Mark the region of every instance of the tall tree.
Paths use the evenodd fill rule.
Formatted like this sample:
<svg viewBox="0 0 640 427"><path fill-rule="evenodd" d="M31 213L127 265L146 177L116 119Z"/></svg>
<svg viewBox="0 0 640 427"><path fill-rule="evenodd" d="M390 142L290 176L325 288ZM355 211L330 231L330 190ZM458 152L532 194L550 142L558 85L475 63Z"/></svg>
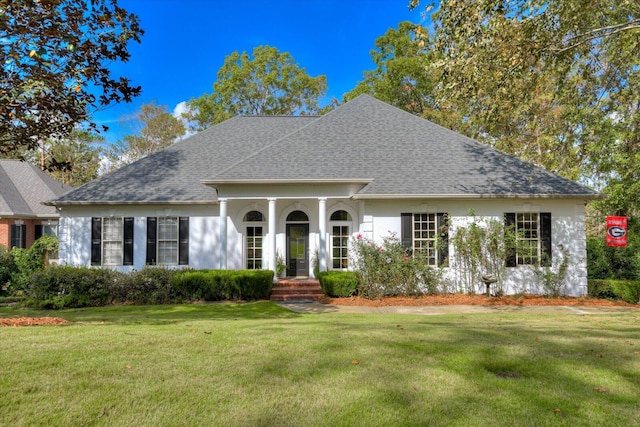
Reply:
<svg viewBox="0 0 640 427"><path fill-rule="evenodd" d="M123 77L113 76L108 66L111 61L127 61L130 56L127 47L130 41L139 42L143 33L137 17L118 6L117 0L0 0L0 153L38 149L41 140L50 137L63 138L71 133L77 125L86 122L96 131L97 125L90 120L89 113L94 109L114 102L129 101L140 93L140 87L131 86L129 80Z"/></svg>
<svg viewBox="0 0 640 427"><path fill-rule="evenodd" d="M195 123L195 127L200 130L236 115L274 115L297 114L315 114L321 111L317 101L326 93L326 79L324 75L313 77L307 74L305 69L296 64L293 57L287 52L281 53L276 48L268 46L259 46L253 49L253 59L245 52L234 52L225 58L223 65L217 73L217 80L213 85L213 93L189 100L189 106L192 112L190 117Z"/></svg>
<svg viewBox="0 0 640 427"><path fill-rule="evenodd" d="M639 114L638 108L640 21L640 2L628 0L480 0L471 2L441 0L432 16L435 29L435 48L441 58L433 65L442 72L443 89L439 96L452 102L470 125L470 133L502 149L569 177L602 184L606 191L621 196L611 198L610 209L621 211L638 210L638 197L623 189L637 186L637 149ZM435 7L437 2L430 1L427 9Z"/></svg>
<svg viewBox="0 0 640 427"><path fill-rule="evenodd" d="M45 146L48 157L45 161L45 167L53 177L66 184L76 187L86 183L98 177L101 164L101 160L100 155L102 151L95 143L103 142L104 138L96 134L81 130L74 130L67 138L47 140ZM51 162L64 162L65 167L58 167Z"/></svg>
<svg viewBox="0 0 640 427"><path fill-rule="evenodd" d="M119 167L161 150L171 145L186 133L184 123L168 112L166 106L160 106L152 102L148 104L143 104L135 116L134 134L125 136L109 149L108 157L112 163L112 167Z"/></svg>

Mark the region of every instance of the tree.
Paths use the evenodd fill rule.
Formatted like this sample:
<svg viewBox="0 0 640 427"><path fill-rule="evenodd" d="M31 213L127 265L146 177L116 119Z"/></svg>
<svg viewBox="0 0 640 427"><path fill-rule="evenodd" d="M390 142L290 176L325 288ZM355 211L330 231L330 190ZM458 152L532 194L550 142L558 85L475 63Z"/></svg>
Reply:
<svg viewBox="0 0 640 427"><path fill-rule="evenodd" d="M94 144L104 140L101 136L82 130L76 129L67 138L49 140L45 145L48 156L46 163L45 168L53 177L66 184L76 187L97 178L99 175L101 161L100 156L102 150ZM59 167L51 162L64 163L66 167Z"/></svg>
<svg viewBox="0 0 640 427"><path fill-rule="evenodd" d="M401 22L396 29L390 29L375 41L375 49L371 51L371 57L377 68L372 71L365 71L363 80L351 91L344 96L345 102L350 100L363 93L367 93L379 99L417 115L424 115L427 109L434 109L433 94L434 89L433 72L428 66L430 50L427 30L421 26L408 22Z"/></svg>
<svg viewBox="0 0 640 427"><path fill-rule="evenodd" d="M126 136L110 148L108 156L114 167L119 167L161 150L176 142L179 138L185 134L185 127L182 121L176 118L167 111L167 107L157 105L153 102L142 105L140 109L136 114L136 123L137 129L135 134Z"/></svg>
<svg viewBox="0 0 640 427"><path fill-rule="evenodd" d="M530 0L526 1L484 0L469 2L442 0L434 13L435 2L429 2L428 9L434 22L435 48L440 58L433 65L442 72L442 89L437 98L449 100L469 125L469 135L486 141L501 149L571 178L581 178L587 182L601 184L606 191L617 195L608 208L621 212L638 211L637 182L638 125L640 117L638 112L640 3L628 0ZM633 193L621 188L635 188Z"/></svg>
<svg viewBox="0 0 640 427"><path fill-rule="evenodd" d="M276 48L268 46L259 46L253 49L253 59L245 52L234 52L225 58L223 65L217 73L217 80L213 86L213 93L189 100L189 106L193 113L189 118L195 122L197 129L201 130L235 115L272 115L315 114L319 112L318 100L326 93L326 79L324 75L313 77L307 74L305 69L299 66L288 52L281 53Z"/></svg>
<svg viewBox="0 0 640 427"><path fill-rule="evenodd" d="M90 121L89 114L93 109L115 102L130 101L141 92L140 87L131 86L128 78L112 76L107 64L113 61L126 61L131 57L126 47L130 41L140 42L143 31L140 27L138 17L119 7L116 0L0 0L0 153L38 149L41 140L51 137L63 138L71 134L78 125L87 122L91 130L97 130L97 125Z"/></svg>

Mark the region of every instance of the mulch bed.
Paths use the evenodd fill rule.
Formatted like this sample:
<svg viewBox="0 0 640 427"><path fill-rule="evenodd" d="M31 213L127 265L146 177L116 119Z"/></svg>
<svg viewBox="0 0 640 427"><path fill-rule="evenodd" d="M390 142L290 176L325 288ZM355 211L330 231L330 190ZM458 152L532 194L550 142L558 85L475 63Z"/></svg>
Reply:
<svg viewBox="0 0 640 427"><path fill-rule="evenodd" d="M451 294L444 294L440 295L427 295L413 298L401 297L385 297L378 300L370 300L360 297L334 298L324 297L320 302L328 304L348 306L368 306L372 307L395 306L453 305L485 305L492 306L516 305L575 306L613 306L640 307L636 304L630 304L621 300L614 301L584 297L565 297L553 298L537 295L527 294L520 296L487 297L483 295Z"/></svg>
<svg viewBox="0 0 640 427"><path fill-rule="evenodd" d="M68 321L62 318L56 317L44 317L40 318L24 317L17 318L0 318L0 327L17 326L32 326L55 325L60 325L68 323Z"/></svg>

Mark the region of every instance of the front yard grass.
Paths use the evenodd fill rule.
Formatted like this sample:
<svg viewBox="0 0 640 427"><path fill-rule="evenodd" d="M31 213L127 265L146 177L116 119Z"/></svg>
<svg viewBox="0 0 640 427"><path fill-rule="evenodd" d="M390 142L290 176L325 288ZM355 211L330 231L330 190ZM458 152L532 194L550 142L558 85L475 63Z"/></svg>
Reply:
<svg viewBox="0 0 640 427"><path fill-rule="evenodd" d="M0 419L4 425L21 426L133 425L138 426L183 426L206 425L243 426L291 425L320 426L442 425L486 426L595 425L640 425L640 313L584 315L550 315L515 313L434 316L363 314L295 314L267 301L243 304L214 304L171 306L128 306L42 312L0 308L0 316L57 315L73 322L63 326L0 327Z"/></svg>

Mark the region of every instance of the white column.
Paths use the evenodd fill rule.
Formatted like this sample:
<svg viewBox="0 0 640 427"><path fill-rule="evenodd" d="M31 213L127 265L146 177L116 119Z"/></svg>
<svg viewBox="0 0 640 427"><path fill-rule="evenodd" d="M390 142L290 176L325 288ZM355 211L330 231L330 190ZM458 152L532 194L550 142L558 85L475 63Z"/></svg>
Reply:
<svg viewBox="0 0 640 427"><path fill-rule="evenodd" d="M327 232L326 228L327 224L326 217L326 198L319 198L319 246L318 250L319 260L319 271L322 272L327 271L326 254L326 236Z"/></svg>
<svg viewBox="0 0 640 427"><path fill-rule="evenodd" d="M276 244L276 198L268 198L268 238L267 245L268 253L270 253L268 268L274 272L274 281L276 278L276 257L277 253Z"/></svg>
<svg viewBox="0 0 640 427"><path fill-rule="evenodd" d="M220 267L222 269L227 269L227 199L219 199L220 207Z"/></svg>

